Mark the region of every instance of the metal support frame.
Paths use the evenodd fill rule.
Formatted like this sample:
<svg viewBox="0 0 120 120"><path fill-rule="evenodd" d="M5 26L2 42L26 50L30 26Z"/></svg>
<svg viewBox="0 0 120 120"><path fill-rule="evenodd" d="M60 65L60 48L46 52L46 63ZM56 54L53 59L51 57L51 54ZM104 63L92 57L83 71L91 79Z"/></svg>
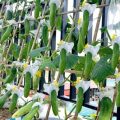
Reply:
<svg viewBox="0 0 120 120"><path fill-rule="evenodd" d="M76 99L76 91L75 87L73 87L70 83L70 96L69 98L64 96L64 86L61 86L59 91L58 96L59 99L75 103L76 102L75 97ZM87 89L89 90L85 92L84 97L85 98L83 106L84 106L91 109L96 110L97 110L97 107L89 104L90 93L90 89ZM63 16L62 23L61 38L62 40L65 36L65 31L67 23L66 21L68 17L67 18L67 14ZM108 6L107 6L103 9L102 22L102 27L107 25L107 18L108 10ZM42 76L40 79L39 88L38 92L42 92L43 89L43 85L45 82L45 71L43 71ZM53 51L54 50L56 46L55 47L56 43L56 32L55 32L52 39L51 43L51 47ZM92 28L91 28L88 33L88 41L86 42L91 43L92 37ZM117 108L117 113L112 114L115 116L117 116L117 120L120 120L120 107ZM65 12L63 11L67 11L68 5L68 0L64 0L64 6L62 11ZM101 36L102 39L104 39L103 43L101 44L103 45L107 45L107 40L106 40L103 38L106 38L106 34L104 33L102 33ZM74 7L78 6L76 5L79 4L80 1L78 0L74 0L74 4L73 2ZM75 81L76 79L76 75L74 74L71 75L71 80ZM49 82L51 82L51 73L49 73ZM91 22L93 18L93 15L91 15L90 18ZM78 18L79 16L78 12L76 17ZM23 30L19 32L24 33L24 30L22 29ZM24 26L21 23L21 27L23 28ZM43 92L44 94L48 95L48 93ZM110 2L110 0L107 0L107 2ZM0 6L1 8L1 4ZM76 29L75 31L77 31Z"/></svg>

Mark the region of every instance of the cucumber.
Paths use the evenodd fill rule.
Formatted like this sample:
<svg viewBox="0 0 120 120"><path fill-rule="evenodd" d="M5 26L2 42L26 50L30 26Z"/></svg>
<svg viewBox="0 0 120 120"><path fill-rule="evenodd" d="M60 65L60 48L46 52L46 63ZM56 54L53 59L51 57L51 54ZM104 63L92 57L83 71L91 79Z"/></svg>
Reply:
<svg viewBox="0 0 120 120"><path fill-rule="evenodd" d="M89 20L89 13L86 9L83 14L83 20L82 27L80 29L79 34L79 38L77 47L77 51L81 53L83 51L85 44L85 40L88 32Z"/></svg>
<svg viewBox="0 0 120 120"><path fill-rule="evenodd" d="M17 72L16 68L14 66L11 70L11 71L10 75L7 76L4 83L7 84L5 83L10 83L16 78Z"/></svg>
<svg viewBox="0 0 120 120"><path fill-rule="evenodd" d="M78 89L77 97L76 110L75 112L78 113L81 111L83 103L84 97L83 89L80 87Z"/></svg>
<svg viewBox="0 0 120 120"><path fill-rule="evenodd" d="M29 35L30 29L30 21L27 19L26 18L24 24L25 30L25 34L28 35Z"/></svg>
<svg viewBox="0 0 120 120"><path fill-rule="evenodd" d="M49 37L48 26L45 24L44 23L42 30L42 39L45 46L47 46L48 42L48 35Z"/></svg>
<svg viewBox="0 0 120 120"><path fill-rule="evenodd" d="M66 50L63 48L60 52L60 57L59 70L60 74L63 74L66 67L66 61L67 63L66 56Z"/></svg>
<svg viewBox="0 0 120 120"><path fill-rule="evenodd" d="M86 55L85 60L84 74L85 79L89 79L92 68L92 55L89 51Z"/></svg>
<svg viewBox="0 0 120 120"><path fill-rule="evenodd" d="M30 102L16 111L12 116L12 118L17 118L22 116L26 114L30 111L32 107L35 102L33 101L31 102Z"/></svg>
<svg viewBox="0 0 120 120"><path fill-rule="evenodd" d="M29 43L26 43L23 48L21 52L21 56L19 57L23 60L24 58L26 61L28 54L30 45L29 47Z"/></svg>
<svg viewBox="0 0 120 120"><path fill-rule="evenodd" d="M35 2L35 6L34 17L37 19L39 16L41 11L41 7L40 3L41 1L40 0L36 0Z"/></svg>
<svg viewBox="0 0 120 120"><path fill-rule="evenodd" d="M13 26L11 24L6 30L2 36L0 42L2 44L8 39L10 35L13 30Z"/></svg>
<svg viewBox="0 0 120 120"><path fill-rule="evenodd" d="M98 116L98 120L110 120L111 115L112 111L112 107L113 105L111 99L107 97L103 97L101 101L100 102L100 111Z"/></svg>
<svg viewBox="0 0 120 120"><path fill-rule="evenodd" d="M35 76L34 78L33 76L33 90L37 91L39 84L40 78L39 78Z"/></svg>
<svg viewBox="0 0 120 120"><path fill-rule="evenodd" d="M4 93L4 95L0 97L0 109L3 107L6 101L11 95L11 91L7 91L5 95Z"/></svg>
<svg viewBox="0 0 120 120"><path fill-rule="evenodd" d="M56 15L57 7L55 3L51 3L50 6L50 17L49 15L50 25L52 29L55 25L55 21L56 17L55 19Z"/></svg>
<svg viewBox="0 0 120 120"><path fill-rule="evenodd" d="M59 115L58 114L58 107L57 94L55 90L54 89L51 93L51 102L52 110L55 116Z"/></svg>
<svg viewBox="0 0 120 120"><path fill-rule="evenodd" d="M83 14L83 18L82 31L84 39L85 39L88 32L89 20L89 13L86 9Z"/></svg>
<svg viewBox="0 0 120 120"><path fill-rule="evenodd" d="M25 80L24 93L24 97L28 97L30 91L31 85L31 73L29 72L28 71L25 75Z"/></svg>
<svg viewBox="0 0 120 120"><path fill-rule="evenodd" d="M56 29L60 31L61 31L62 21L62 16L58 16L56 19Z"/></svg>
<svg viewBox="0 0 120 120"><path fill-rule="evenodd" d="M113 47L113 52L111 61L111 65L114 70L115 70L116 66L117 67L119 59L119 46L116 42Z"/></svg>
<svg viewBox="0 0 120 120"><path fill-rule="evenodd" d="M80 28L79 34L79 38L77 46L77 50L80 54L83 50L85 45L85 42L83 38L82 28Z"/></svg>
<svg viewBox="0 0 120 120"><path fill-rule="evenodd" d="M18 96L18 95L14 93L12 97L11 102L9 108L9 112L12 113L15 109L17 104Z"/></svg>
<svg viewBox="0 0 120 120"><path fill-rule="evenodd" d="M23 120L32 120L34 116L38 113L39 108L40 107L36 106L35 107L31 109L29 113L23 117Z"/></svg>
<svg viewBox="0 0 120 120"><path fill-rule="evenodd" d="M13 17L13 11L7 10L9 11L7 11L5 16L6 20L11 20Z"/></svg>
<svg viewBox="0 0 120 120"><path fill-rule="evenodd" d="M116 106L119 107L120 107L120 80L117 85L117 91L116 102Z"/></svg>

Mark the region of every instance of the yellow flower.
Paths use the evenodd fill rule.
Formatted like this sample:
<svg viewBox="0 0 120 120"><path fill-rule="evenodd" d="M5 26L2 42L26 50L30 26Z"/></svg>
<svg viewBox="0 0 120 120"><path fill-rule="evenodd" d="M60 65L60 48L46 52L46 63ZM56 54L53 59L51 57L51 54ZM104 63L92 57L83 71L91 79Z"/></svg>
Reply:
<svg viewBox="0 0 120 120"><path fill-rule="evenodd" d="M120 72L115 75L117 79L118 78L120 77L120 76Z"/></svg>
<svg viewBox="0 0 120 120"><path fill-rule="evenodd" d="M79 76L75 82L73 82L73 86L75 86L80 83L81 78Z"/></svg>
<svg viewBox="0 0 120 120"><path fill-rule="evenodd" d="M53 83L54 86L58 87L59 85L58 81L56 80L54 80Z"/></svg>
<svg viewBox="0 0 120 120"><path fill-rule="evenodd" d="M26 62L24 65L23 63L23 67L25 70L28 66L28 64Z"/></svg>
<svg viewBox="0 0 120 120"><path fill-rule="evenodd" d="M51 32L51 28L49 26L48 31Z"/></svg>
<svg viewBox="0 0 120 120"><path fill-rule="evenodd" d="M58 44L59 45L63 45L64 43L63 39L62 41L61 39Z"/></svg>
<svg viewBox="0 0 120 120"><path fill-rule="evenodd" d="M98 115L95 114L91 114L90 117L94 118Z"/></svg>
<svg viewBox="0 0 120 120"><path fill-rule="evenodd" d="M16 91L17 90L17 86L14 85L12 88L13 91Z"/></svg>
<svg viewBox="0 0 120 120"><path fill-rule="evenodd" d="M112 34L111 37L112 40L114 40L118 37L117 36L116 34Z"/></svg>
<svg viewBox="0 0 120 120"><path fill-rule="evenodd" d="M100 90L103 91L106 89L103 87L101 87Z"/></svg>
<svg viewBox="0 0 120 120"><path fill-rule="evenodd" d="M78 20L78 24L79 26L82 22L82 20L81 16Z"/></svg>
<svg viewBox="0 0 120 120"><path fill-rule="evenodd" d="M82 4L82 6L83 8L86 4L87 0L84 0Z"/></svg>
<svg viewBox="0 0 120 120"><path fill-rule="evenodd" d="M42 72L39 70L36 72L36 75L38 78L41 77Z"/></svg>
<svg viewBox="0 0 120 120"><path fill-rule="evenodd" d="M86 43L85 48L88 48L90 46L87 44Z"/></svg>

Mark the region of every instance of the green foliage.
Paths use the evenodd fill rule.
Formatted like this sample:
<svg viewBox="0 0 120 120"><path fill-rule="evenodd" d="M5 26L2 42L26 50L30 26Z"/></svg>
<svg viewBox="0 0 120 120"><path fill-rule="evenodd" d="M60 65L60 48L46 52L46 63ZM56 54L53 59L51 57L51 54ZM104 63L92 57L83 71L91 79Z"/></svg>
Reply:
<svg viewBox="0 0 120 120"><path fill-rule="evenodd" d="M40 47L42 48L38 48L31 51L29 55L30 55L30 57L34 58L40 56L40 53L43 52L47 51L51 48L45 47Z"/></svg>
<svg viewBox="0 0 120 120"><path fill-rule="evenodd" d="M108 61L108 58L104 57L102 58L98 61L99 62L95 64L97 65L95 65L91 74L91 79L98 83L103 82L107 76L108 77L110 74L111 76L114 72L114 71L111 66L110 63L106 62Z"/></svg>
<svg viewBox="0 0 120 120"><path fill-rule="evenodd" d="M70 69L70 68L74 67L74 66L77 62L79 60L79 56L72 54L68 54L66 57L66 61L67 61L66 65L66 69ZM54 58L53 63L56 67L59 67L60 58L59 54L58 56Z"/></svg>

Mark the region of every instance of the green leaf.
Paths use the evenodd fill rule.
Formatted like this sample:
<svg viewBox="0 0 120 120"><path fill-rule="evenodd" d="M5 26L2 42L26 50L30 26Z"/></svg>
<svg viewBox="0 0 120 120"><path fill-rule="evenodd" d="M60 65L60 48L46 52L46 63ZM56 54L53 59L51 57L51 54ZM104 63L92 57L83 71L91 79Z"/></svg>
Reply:
<svg viewBox="0 0 120 120"><path fill-rule="evenodd" d="M41 69L43 70L47 67L51 69L55 69L56 67L50 59L43 59L41 63L40 68Z"/></svg>
<svg viewBox="0 0 120 120"><path fill-rule="evenodd" d="M80 55L78 62L74 65L73 69L75 69L77 71L82 71L84 67L85 61L85 57L81 56Z"/></svg>
<svg viewBox="0 0 120 120"><path fill-rule="evenodd" d="M95 65L91 74L91 79L98 83L99 83L103 82L106 78L108 76L113 74L114 72L114 71L109 63L107 62L108 58L104 57L102 58L101 58L99 62Z"/></svg>
<svg viewBox="0 0 120 120"><path fill-rule="evenodd" d="M20 46L18 46L15 42L13 45L12 43L11 52L12 50L12 55L17 59L19 56Z"/></svg>
<svg viewBox="0 0 120 120"><path fill-rule="evenodd" d="M104 47L100 48L99 52L98 52L100 56L112 56L113 51L112 50L111 48L107 47Z"/></svg>
<svg viewBox="0 0 120 120"><path fill-rule="evenodd" d="M47 51L51 48L46 47L43 47L35 49L30 52L29 56L33 58L36 57L38 57L39 56L41 52Z"/></svg>
<svg viewBox="0 0 120 120"><path fill-rule="evenodd" d="M66 69L70 69L71 68L76 64L79 59L79 56L71 54L68 54L67 57ZM60 58L59 54L53 61L53 64L57 67L59 67Z"/></svg>

